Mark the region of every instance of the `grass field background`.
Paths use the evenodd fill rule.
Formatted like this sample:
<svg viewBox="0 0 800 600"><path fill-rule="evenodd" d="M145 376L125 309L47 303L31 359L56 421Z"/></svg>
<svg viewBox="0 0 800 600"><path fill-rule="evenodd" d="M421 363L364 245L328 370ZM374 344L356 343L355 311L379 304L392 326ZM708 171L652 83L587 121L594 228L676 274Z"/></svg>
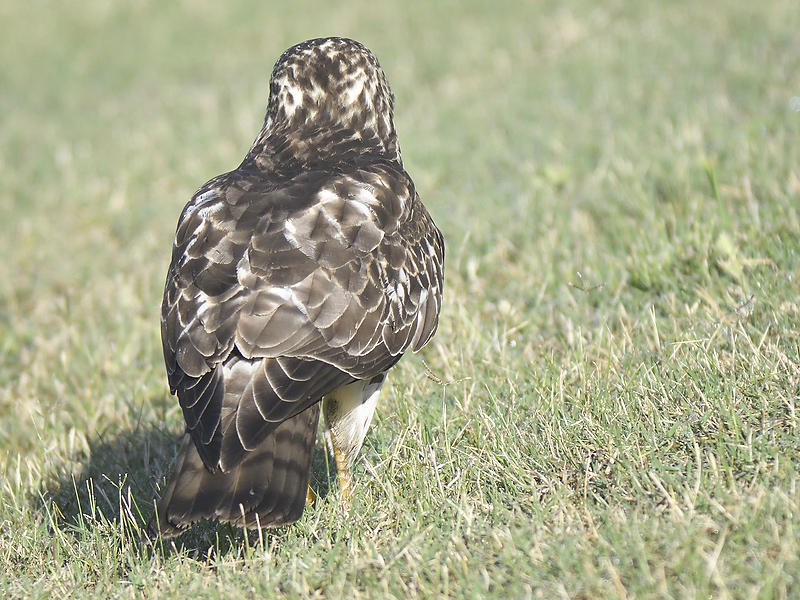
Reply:
<svg viewBox="0 0 800 600"><path fill-rule="evenodd" d="M512 1L372 2L155 2L7 0L0 5L0 596L11 598L502 597L571 598L800 598L800 31L797 2ZM393 372L357 468L352 510L342 513L320 449L314 468L322 495L298 524L259 536L209 524L198 526L172 547L142 548L137 535L171 466L182 421L176 401L168 395L159 342L159 303L177 216L193 192L210 177L237 166L261 126L272 65L284 48L326 34L360 39L378 55L397 97L396 118L405 164L447 241L446 296L439 333L422 355L406 357Z"/></svg>

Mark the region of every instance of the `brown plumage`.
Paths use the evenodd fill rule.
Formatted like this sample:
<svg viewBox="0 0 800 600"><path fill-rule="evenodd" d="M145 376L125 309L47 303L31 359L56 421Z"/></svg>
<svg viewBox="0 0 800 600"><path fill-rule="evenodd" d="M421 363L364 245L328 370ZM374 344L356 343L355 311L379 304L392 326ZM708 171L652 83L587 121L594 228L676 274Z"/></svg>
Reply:
<svg viewBox="0 0 800 600"><path fill-rule="evenodd" d="M276 63L270 81L270 96L264 126L240 167L207 182L184 208L178 226L162 304L162 342L171 392L177 393L187 428L172 477L147 528L150 535L174 536L204 517L251 527L276 526L298 520L304 509L321 399L325 399L326 437L334 455L343 489L349 493L349 469L361 446L385 373L407 349L420 350L435 333L441 304L444 242L403 167L393 121L393 96L376 58L362 45L346 38L310 40L287 50Z"/></svg>

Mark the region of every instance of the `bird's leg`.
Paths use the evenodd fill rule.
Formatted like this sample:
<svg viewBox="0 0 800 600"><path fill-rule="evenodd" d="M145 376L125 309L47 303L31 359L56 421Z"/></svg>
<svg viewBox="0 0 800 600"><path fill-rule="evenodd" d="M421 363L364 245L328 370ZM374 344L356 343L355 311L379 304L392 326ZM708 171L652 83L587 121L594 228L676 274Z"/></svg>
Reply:
<svg viewBox="0 0 800 600"><path fill-rule="evenodd" d="M314 491L310 483L309 483L307 491L306 500L306 506L312 506L316 503L317 495Z"/></svg>
<svg viewBox="0 0 800 600"><path fill-rule="evenodd" d="M353 482L351 469L360 450L370 423L385 376L381 374L369 380L360 380L340 388L325 397L322 408L325 422L325 438L330 451L335 460L342 501L346 505L353 496Z"/></svg>
<svg viewBox="0 0 800 600"><path fill-rule="evenodd" d="M343 503L347 506L352 498L353 492L353 481L350 461L343 450L336 447L333 450L334 459L336 463L337 473L337 477L340 489L340 493Z"/></svg>

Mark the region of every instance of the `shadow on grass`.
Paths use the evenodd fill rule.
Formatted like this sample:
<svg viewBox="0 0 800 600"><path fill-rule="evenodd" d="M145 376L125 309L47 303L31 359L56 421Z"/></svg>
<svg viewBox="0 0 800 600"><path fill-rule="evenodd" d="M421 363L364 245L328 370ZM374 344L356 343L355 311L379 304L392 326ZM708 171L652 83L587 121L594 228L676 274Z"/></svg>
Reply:
<svg viewBox="0 0 800 600"><path fill-rule="evenodd" d="M37 503L39 509L43 498L46 510L52 515L53 524L63 531L76 537L85 537L91 530L111 525L112 529L126 528L131 537L138 538L154 512L155 503L172 472L174 459L180 444L180 432L165 431L158 426L141 424L136 427L98 433L89 440L90 452L83 469L76 474L65 465L61 472L53 475L49 489ZM199 523L177 538L154 544L156 551L168 554L175 549L193 554L207 554L212 547L218 557L259 541L259 532L243 530L227 524L206 521ZM331 477L335 477L335 468L330 464L323 444L317 442L312 460L311 487L320 499L329 493ZM266 531L261 543L270 543L281 538L284 527Z"/></svg>

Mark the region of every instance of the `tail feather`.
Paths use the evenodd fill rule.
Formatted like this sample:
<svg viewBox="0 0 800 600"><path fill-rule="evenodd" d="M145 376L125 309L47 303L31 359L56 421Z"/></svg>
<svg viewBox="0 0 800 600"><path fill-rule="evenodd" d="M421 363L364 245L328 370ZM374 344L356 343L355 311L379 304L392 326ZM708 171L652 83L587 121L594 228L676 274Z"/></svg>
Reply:
<svg viewBox="0 0 800 600"><path fill-rule="evenodd" d="M147 532L151 539L157 536L168 537L178 535L201 519L216 519L250 527L266 527L283 525L298 520L304 509L319 415L319 403L283 422L254 450L247 453L235 467L226 472L219 470L212 472L206 468L189 433L185 435L177 457L174 472L157 506L156 512L147 527Z"/></svg>

